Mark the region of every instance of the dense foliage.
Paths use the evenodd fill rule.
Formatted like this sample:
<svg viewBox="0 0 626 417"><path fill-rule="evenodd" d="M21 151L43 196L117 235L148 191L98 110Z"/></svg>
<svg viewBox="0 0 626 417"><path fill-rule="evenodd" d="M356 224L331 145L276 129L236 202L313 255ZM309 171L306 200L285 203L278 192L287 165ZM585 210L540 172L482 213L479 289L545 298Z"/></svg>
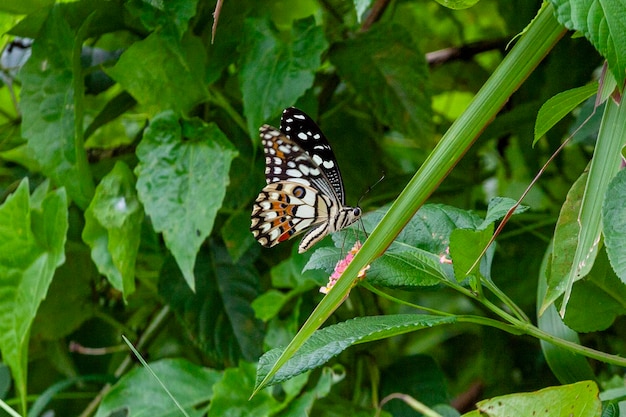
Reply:
<svg viewBox="0 0 626 417"><path fill-rule="evenodd" d="M626 412L624 313L626 309L626 181L620 154L626 140L626 108L619 105L626 74L626 7L621 0L454 0L346 0L102 1L6 0L0 6L4 50L0 64L0 402L6 415L179 415L208 416L461 415L618 415ZM259 125L278 125L283 108L298 106L316 120L330 141L342 171L348 203L363 207L363 220L298 255L296 238L269 249L260 247L250 232L250 210L265 181ZM325 297L318 292L357 239L363 246ZM122 335L137 348L132 354Z"/></svg>

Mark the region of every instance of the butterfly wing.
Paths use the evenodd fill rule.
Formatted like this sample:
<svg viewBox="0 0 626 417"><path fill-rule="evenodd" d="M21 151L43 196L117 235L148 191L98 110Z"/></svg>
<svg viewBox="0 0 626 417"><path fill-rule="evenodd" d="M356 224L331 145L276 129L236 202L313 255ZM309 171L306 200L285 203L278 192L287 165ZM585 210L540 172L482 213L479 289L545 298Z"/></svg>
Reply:
<svg viewBox="0 0 626 417"><path fill-rule="evenodd" d="M326 139L308 116L296 109L291 108L284 113L282 127L287 131L292 132L293 140L284 132L265 124L259 129L265 155L266 167L265 174L267 183L255 201L251 216L251 231L256 240L265 247L270 247L307 231L299 246L299 253L303 252L322 239L328 234L348 226L358 219L361 214L360 209L343 206L343 186L334 156ZM305 129L310 123L311 129ZM296 131L304 127L305 131Z"/></svg>
<svg viewBox="0 0 626 417"><path fill-rule="evenodd" d="M302 111L293 107L284 110L281 120L280 131L304 150L322 171L330 183L336 196L341 204L345 204L345 194L341 174L334 154L327 139L314 121Z"/></svg>
<svg viewBox="0 0 626 417"><path fill-rule="evenodd" d="M281 242L303 233L311 227L323 223L328 223L329 211L331 203L328 197L320 193L316 189L298 182L288 181L278 181L265 186L253 204L251 230L256 240L265 247L272 247Z"/></svg>
<svg viewBox="0 0 626 417"><path fill-rule="evenodd" d="M312 159L298 144L291 140L280 131L268 125L263 125L260 129L260 134L263 146L266 162L266 168L265 173L267 185L279 181L289 181L298 183L316 188L321 192L327 195L334 200L337 200L333 185L320 168Z"/></svg>

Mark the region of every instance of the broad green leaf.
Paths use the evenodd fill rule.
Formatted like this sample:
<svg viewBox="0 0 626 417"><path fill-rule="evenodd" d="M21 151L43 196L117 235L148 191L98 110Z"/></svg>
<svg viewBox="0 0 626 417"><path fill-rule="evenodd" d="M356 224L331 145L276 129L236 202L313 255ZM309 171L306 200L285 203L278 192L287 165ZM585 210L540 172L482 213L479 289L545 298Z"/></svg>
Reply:
<svg viewBox="0 0 626 417"><path fill-rule="evenodd" d="M555 9L557 20L570 30L580 31L608 61L609 67L619 86L623 86L626 76L626 8L623 0L549 0Z"/></svg>
<svg viewBox="0 0 626 417"><path fill-rule="evenodd" d="M128 410L128 416L143 416L166 417L180 416L180 410L151 373L146 368L136 368L123 377L106 393L95 417L106 417L116 410L124 409ZM183 359L164 359L148 365L182 407L193 417L198 417L206 413L206 403L213 398L215 385L221 380L222 376L218 371L200 367Z"/></svg>
<svg viewBox="0 0 626 417"><path fill-rule="evenodd" d="M551 260L549 264L549 272L547 275L547 288L545 292L545 296L538 314L541 316L546 308L565 291L565 283L564 279L571 268L578 241L578 237L580 230L580 226L578 222L578 217L586 183L589 174L585 171L575 182L571 187L561 208L554 233L554 249L551 255Z"/></svg>
<svg viewBox="0 0 626 417"><path fill-rule="evenodd" d="M480 0L435 0L442 5L451 9L458 10L467 8L471 7L476 4Z"/></svg>
<svg viewBox="0 0 626 417"><path fill-rule="evenodd" d="M457 229L453 231L450 236L450 255L456 279L460 282L471 276L472 285L475 290L481 276L488 276L489 271L488 268L482 268L483 262L479 263L476 262L479 258L482 252L489 242L493 234L493 223L490 227L480 230ZM481 270L472 269L474 265L479 266Z"/></svg>
<svg viewBox="0 0 626 417"><path fill-rule="evenodd" d="M606 106L593 157L590 165L589 172L578 220L581 225L576 252L570 269L564 280L565 286L563 305L560 310L561 317L565 316L565 311L574 282L584 277L591 268L598 250L601 234L601 225L602 203L610 182L619 170L621 159L620 151L626 142L626 106L618 106L613 100L609 100Z"/></svg>
<svg viewBox="0 0 626 417"><path fill-rule="evenodd" d="M598 91L598 82L590 83L592 84L562 92L547 100L540 109L536 119L533 145L555 125L574 109Z"/></svg>
<svg viewBox="0 0 626 417"><path fill-rule="evenodd" d="M246 116L250 135L255 138L258 136L258 127L271 117L280 113L285 107L289 107L313 85L315 74L321 64L321 56L328 47L322 28L315 25L315 19L312 17L295 22L287 42L284 35L276 32L265 19L247 19L244 29L245 46L242 52L241 72L239 77L241 90L243 95L244 112Z"/></svg>
<svg viewBox="0 0 626 417"><path fill-rule="evenodd" d="M56 2L53 0L21 0L19 1L5 1L0 4L0 11L5 12L12 14L27 14L43 8L52 5Z"/></svg>
<svg viewBox="0 0 626 417"><path fill-rule="evenodd" d="M327 395L333 385L341 381L341 378L328 368L323 369L316 384L309 380L308 375L302 375L284 383L281 388L284 394L280 396L280 403L271 392L261 393L259 397L250 399L249 395L254 386L254 366L250 364L241 362L238 368L229 368L224 373L224 377L214 387L214 396L209 407L208 416L213 417L229 416L234 417L240 417L257 416L261 417L270 416L286 417L295 416L307 416L311 414L311 409L314 403Z"/></svg>
<svg viewBox="0 0 626 417"><path fill-rule="evenodd" d="M137 177L137 189L140 199L152 221L155 231L163 233L165 243L174 256L190 288L194 288L193 268L199 247L212 230L215 217L222 204L228 182L228 174L231 161L237 154L228 140L215 124L206 124L196 119L179 121L173 112L168 111L153 118L137 148L137 155L139 162L135 170Z"/></svg>
<svg viewBox="0 0 626 417"><path fill-rule="evenodd" d="M563 384L567 384L587 380L593 380L595 377L589 363L585 357L573 353L569 350L556 346L541 339L541 348L546 361L556 378ZM538 326L541 330L561 339L580 344L580 340L577 333L565 325L554 304L550 305L541 315L539 312L539 308L545 296L548 279L548 275L550 272L549 265L553 255L553 245L551 244L546 251L539 271L537 295L537 320Z"/></svg>
<svg viewBox="0 0 626 417"><path fill-rule="evenodd" d="M262 354L263 325L255 316L251 306L252 301L258 296L258 285L259 277L251 267L241 263L233 264L224 248L212 244L213 252L201 251L198 256L194 271L197 280L195 292L191 291L171 259L165 263L159 282L159 293L177 315L194 342L214 362L229 365L235 364L242 358L253 362Z"/></svg>
<svg viewBox="0 0 626 417"><path fill-rule="evenodd" d="M292 299L291 293L287 294L281 291L271 289L255 299L252 304L256 317L265 322L270 319L278 315L283 306Z"/></svg>
<svg viewBox="0 0 626 417"><path fill-rule="evenodd" d="M431 129L432 120L431 115L429 87L427 83L428 70L424 56L413 42L411 36L403 27L386 23L379 23L366 32L360 33L355 37L333 46L330 52L331 61L336 65L339 73L354 89L358 97L367 103L381 123L409 136L418 137L427 137Z"/></svg>
<svg viewBox="0 0 626 417"><path fill-rule="evenodd" d="M39 164L44 174L52 179L56 184L65 186L69 197L80 207L86 207L93 193L93 184L82 142L82 124L80 108L83 104L82 91L76 91L77 82L82 86L83 79L80 70L80 49L75 48L75 36L62 16L58 7L54 7L44 25L40 36L32 45L32 55L20 72L23 83L20 106L23 114L22 135L28 142L28 148Z"/></svg>
<svg viewBox="0 0 626 417"><path fill-rule="evenodd" d="M240 210L232 214L226 221L220 230L222 238L234 262L237 262L248 250L252 246L256 244L255 240L250 231L250 214L249 210L243 211Z"/></svg>
<svg viewBox="0 0 626 417"><path fill-rule="evenodd" d="M166 28L173 31L177 35L180 40L188 29L189 21L196 13L198 0L184 0L160 2L155 1L133 0L125 3L125 7L133 17L141 21L145 28L151 31L158 29Z"/></svg>
<svg viewBox="0 0 626 417"><path fill-rule="evenodd" d="M613 269L622 282L626 284L626 212L624 209L624 201L626 201L626 170L621 170L611 181L606 192L602 208L602 222L604 238L607 253Z"/></svg>
<svg viewBox="0 0 626 417"><path fill-rule="evenodd" d="M626 315L626 286L615 274L610 265L605 250L600 250L592 269L585 279L578 281L574 284L566 313L563 321L573 330L584 333L604 330L611 326L617 317Z"/></svg>
<svg viewBox="0 0 626 417"><path fill-rule="evenodd" d="M241 362L238 368L230 368L224 371L223 378L213 387L214 397L209 406L207 417L219 417L223 416L236 417L262 417L274 415L284 407L270 392L266 391L262 392L251 398L249 394L254 386L254 367L250 364Z"/></svg>
<svg viewBox="0 0 626 417"><path fill-rule="evenodd" d="M343 378L335 373L331 368L324 368L321 373L319 379L314 387L305 389L302 394L292 400L295 395L300 393L301 387L302 383L298 384L291 384L291 382L301 380L306 383L308 379L307 375L302 375L284 383L282 388L291 395L287 400L291 400L289 404L279 415L279 417L302 416L308 416L312 414L311 410L314 404L317 400L321 400L321 407L324 408L326 403L323 399L329 394L332 386L340 382ZM300 388L296 391L290 385L296 385L295 388Z"/></svg>
<svg viewBox="0 0 626 417"><path fill-rule="evenodd" d="M391 245L370 267L366 274L368 282L374 285L394 287L430 286L439 284L442 280L454 278L451 264L442 262L442 259L449 258L448 253L451 232L459 228L474 230L482 223L481 219L471 212L440 204L430 204L422 207L409 222ZM344 252L354 244L355 237L362 234L351 229L333 234L336 249L322 248L314 252L304 269L323 269L330 273L341 256L341 247ZM372 230L386 213L386 209L380 209L363 217L364 230ZM361 236L360 240L363 241L365 237Z"/></svg>
<svg viewBox="0 0 626 417"><path fill-rule="evenodd" d="M139 247L141 227L144 215L143 208L138 199L135 188L135 178L126 164L119 160L110 173L105 176L97 187L94 197L85 213L85 227L82 234L83 239L91 248L92 257L100 273L105 276L114 287L123 293L125 299L135 291L135 263Z"/></svg>
<svg viewBox="0 0 626 417"><path fill-rule="evenodd" d="M49 183L45 182L29 197L29 181L25 178L16 190L0 207L0 349L3 361L10 366L17 390L22 400L25 400L28 345L31 326L38 308L45 296L55 271L65 260L64 248L68 226L67 201L64 189L48 192Z"/></svg>
<svg viewBox="0 0 626 417"><path fill-rule="evenodd" d="M85 146L88 148L111 149L130 144L145 126L147 115L143 114L135 114L128 112L138 103L126 92L124 91L107 101L103 108L96 114L92 115L92 119L85 131L85 136L87 139Z"/></svg>
<svg viewBox="0 0 626 417"><path fill-rule="evenodd" d="M94 287L92 283L100 281L100 276L90 256L89 248L85 245L72 242L66 245L66 261L56 271L47 293L38 310L32 327L31 336L37 340L59 342L76 330L85 322L93 317L99 307L93 304ZM56 320L50 320L52 316Z"/></svg>
<svg viewBox="0 0 626 417"><path fill-rule="evenodd" d="M485 415L492 417L527 416L543 415L554 417L567 417L571 416L582 417L597 417L601 415L602 407L598 395L598 386L593 381L583 381L574 384L547 388L536 392L507 395L481 401L476 405L478 410Z"/></svg>
<svg viewBox="0 0 626 417"><path fill-rule="evenodd" d="M299 351L275 374L266 383L275 384L320 366L352 345L379 340L439 325L455 323L456 318L452 316L443 317L415 314L401 314L395 315L360 317L318 330L307 340ZM260 359L258 364L256 382L257 386L266 376L284 349L276 348L264 354Z"/></svg>
<svg viewBox="0 0 626 417"><path fill-rule="evenodd" d="M514 204L516 204L516 201L512 199L503 197L494 197L489 201L487 213L483 222L478 228L480 230L487 228L488 226L505 217L505 216ZM520 214L528 210L529 206L518 205L512 214Z"/></svg>
<svg viewBox="0 0 626 417"><path fill-rule="evenodd" d="M172 110L178 114L186 114L196 105L207 99L208 93L203 81L205 69L205 60L203 44L198 38L188 35L181 40L164 32L154 32L145 39L135 43L124 52L114 67L107 70L108 74L131 94L134 99L143 106L150 115L155 115L160 112Z"/></svg>
<svg viewBox="0 0 626 417"><path fill-rule="evenodd" d="M89 20L89 24L84 27L86 38L102 35L106 33L129 29L127 15L124 11L123 6L123 1L118 1L82 0L80 1L57 1L53 9L60 10L65 20L72 30L77 30L84 26L85 22ZM53 8L47 7L43 7L29 14L10 30L11 35L35 39L42 36L41 29ZM22 3L16 0L15 3Z"/></svg>

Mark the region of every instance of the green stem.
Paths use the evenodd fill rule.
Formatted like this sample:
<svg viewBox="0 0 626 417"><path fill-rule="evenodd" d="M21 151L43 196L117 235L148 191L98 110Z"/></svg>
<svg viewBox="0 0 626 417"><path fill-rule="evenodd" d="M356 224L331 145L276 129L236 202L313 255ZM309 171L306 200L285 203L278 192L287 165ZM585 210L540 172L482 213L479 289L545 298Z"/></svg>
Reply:
<svg viewBox="0 0 626 417"><path fill-rule="evenodd" d="M221 108L228 114L231 118L244 132L248 132L248 128L246 123L243 117L231 106L229 101L225 98L221 92L216 89L210 89L210 99L212 103Z"/></svg>
<svg viewBox="0 0 626 417"><path fill-rule="evenodd" d="M479 316L467 315L457 315L419 305L397 298L382 291L364 281L361 285L365 288L381 297L396 303L420 310L425 311L438 316L451 316L455 317L457 321L489 326L499 329L511 334L518 335L524 334L524 331L518 329L514 326L495 320L488 318Z"/></svg>
<svg viewBox="0 0 626 417"><path fill-rule="evenodd" d="M488 279L484 279L482 282L502 303L506 305L517 318L522 321L529 323L531 322L527 315L523 311L520 307L519 307L503 292L491 281Z"/></svg>
<svg viewBox="0 0 626 417"><path fill-rule="evenodd" d="M575 353L610 364L622 367L626 367L626 358L602 352L562 339L545 332L531 324L519 321L511 317L511 323L522 330L529 335L544 341L566 349Z"/></svg>
<svg viewBox="0 0 626 417"><path fill-rule="evenodd" d="M440 316L454 316L454 314L447 313L442 311L419 305L397 298L380 290L372 285L365 281L361 283L361 286L376 294L382 298L384 298L398 304L403 305L420 310L425 311L432 314Z"/></svg>

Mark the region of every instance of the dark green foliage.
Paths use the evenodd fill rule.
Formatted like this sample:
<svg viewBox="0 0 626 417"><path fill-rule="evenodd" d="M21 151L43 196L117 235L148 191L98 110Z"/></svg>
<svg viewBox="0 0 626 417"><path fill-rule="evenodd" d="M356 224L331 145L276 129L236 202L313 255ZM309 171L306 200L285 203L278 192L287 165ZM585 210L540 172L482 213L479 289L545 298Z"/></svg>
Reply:
<svg viewBox="0 0 626 417"><path fill-rule="evenodd" d="M623 383L626 249L625 190L620 153L626 138L626 106L618 106L626 72L626 8L621 0L509 0L380 1L376 0L225 0L217 10L215 0L81 0L56 4L48 0L5 0L0 7L4 54L0 63L0 349L0 399L26 415L169 416L227 416L373 416L412 416L434 410L443 416L458 416L464 394L483 389L464 402L490 415L559 415L618 415L626 395ZM258 129L264 122L278 127L281 111L290 105L303 109L319 124L332 146L343 175L348 204L363 207L363 221L326 239L304 254L297 254L297 238L266 250L250 234L250 209L265 181ZM354 273L339 280L349 297L317 292L358 240L364 247L353 260ZM583 124L575 139L551 163L510 218L507 213L560 144ZM423 199L406 184L419 169L421 192L431 193L428 203L397 216L394 211ZM131 340L154 372L135 364L120 336ZM457 157L440 160L432 149L448 149ZM515 61L520 49L537 64ZM382 238L379 224L394 224ZM475 113L476 97L487 97ZM606 72L599 76L603 58L607 60Z"/></svg>

